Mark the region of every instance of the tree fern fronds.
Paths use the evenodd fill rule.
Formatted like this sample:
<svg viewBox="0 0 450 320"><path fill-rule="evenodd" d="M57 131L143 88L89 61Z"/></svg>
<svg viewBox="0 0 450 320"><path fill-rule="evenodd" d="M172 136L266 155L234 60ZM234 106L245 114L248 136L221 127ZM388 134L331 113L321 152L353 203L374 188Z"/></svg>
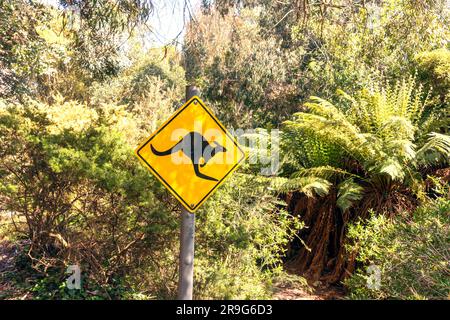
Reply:
<svg viewBox="0 0 450 320"><path fill-rule="evenodd" d="M335 107L329 102L320 98L320 103L306 103L305 106L308 106L310 110L310 113L302 112L295 113L294 115L296 122L288 121L284 122L285 125L293 126L308 122L311 123L315 123L324 125L344 128L350 132L354 134L360 133L359 128L347 120L345 115Z"/></svg>
<svg viewBox="0 0 450 320"><path fill-rule="evenodd" d="M311 96L309 100L311 101L304 104L305 106L309 108L310 111L314 113L322 116L331 118L334 117L345 118L345 117L340 110L327 100L315 96Z"/></svg>
<svg viewBox="0 0 450 320"><path fill-rule="evenodd" d="M330 179L337 176L340 177L349 176L358 177L359 179L359 176L353 174L345 170L327 165L326 166L322 166L309 168L303 168L296 172L292 174L291 178L305 177L309 176L313 176L329 180Z"/></svg>
<svg viewBox="0 0 450 320"><path fill-rule="evenodd" d="M339 208L344 212L352 206L358 201L362 198L364 189L361 186L354 182L352 178L351 178L344 181L338 185L337 203L336 203Z"/></svg>
<svg viewBox="0 0 450 320"><path fill-rule="evenodd" d="M303 130L307 135L313 136L326 142L337 146L351 156L358 160L364 161L373 156L373 150L369 149L370 145L366 143L367 141L363 135L346 130L335 126L331 122L310 121L306 121L302 123L296 123L296 127Z"/></svg>
<svg viewBox="0 0 450 320"><path fill-rule="evenodd" d="M415 125L423 121L423 115L425 107L428 103L429 93L425 94L422 85L418 85L414 76L397 82L393 85L387 84L381 87L380 83L373 83L369 89L365 89L361 90L356 97L355 109L351 111L354 118L352 122L359 125L361 129L366 130L370 129L373 132L377 131L388 119L394 116L398 117L402 117L410 121Z"/></svg>
<svg viewBox="0 0 450 320"><path fill-rule="evenodd" d="M425 165L438 162L449 163L450 153L450 136L448 135L433 132L428 135L428 140L417 152L417 158Z"/></svg>
<svg viewBox="0 0 450 320"><path fill-rule="evenodd" d="M301 177L289 179L286 180L285 183L279 186L278 190L284 192L294 191L298 191L303 193L309 197L313 197L316 195L321 197L326 195L329 191L331 184L328 180L316 177Z"/></svg>
<svg viewBox="0 0 450 320"><path fill-rule="evenodd" d="M408 118L416 124L420 122L422 119L425 107L426 105L427 107L430 97L431 93L431 89L426 93L424 98L422 98L424 95L423 88L422 84L420 84L416 91L416 93L412 99L411 102L408 107L407 114Z"/></svg>
<svg viewBox="0 0 450 320"><path fill-rule="evenodd" d="M335 125L338 125L346 128L350 131L356 133L360 132L359 128L350 122L348 120L345 114L331 103L324 99L314 96L310 98L312 102L305 103L305 106L309 108L310 112L315 115L328 120L333 120ZM305 117L305 113L298 113L298 115Z"/></svg>
<svg viewBox="0 0 450 320"><path fill-rule="evenodd" d="M267 181L269 184L271 189L279 191L281 191L283 185L289 180L288 178L276 176L277 177L266 177Z"/></svg>
<svg viewBox="0 0 450 320"><path fill-rule="evenodd" d="M415 144L411 141L406 139L395 139L391 140L386 143L386 147L389 154L394 155L398 158L402 159L406 162L410 161L416 158Z"/></svg>
<svg viewBox="0 0 450 320"><path fill-rule="evenodd" d="M391 116L384 121L378 132L381 136L386 137L396 137L399 139L406 139L413 140L416 129L410 120L404 117L398 116Z"/></svg>
<svg viewBox="0 0 450 320"><path fill-rule="evenodd" d="M300 130L294 127L288 127L283 131L281 143L282 148L292 161L299 164L299 168L306 167L314 167L328 165L330 164L337 165L342 161L342 156L343 152L341 147L320 138L305 131Z"/></svg>
<svg viewBox="0 0 450 320"><path fill-rule="evenodd" d="M344 91L340 89L339 88L336 92L338 96L342 97L352 103L352 105L356 105L357 104L357 100L355 98L348 94Z"/></svg>
<svg viewBox="0 0 450 320"><path fill-rule="evenodd" d="M437 123L441 120L441 118L438 114L432 113L425 116L422 118L422 122L420 124L420 128L419 135L416 137L419 139L426 136L430 133L432 129L437 127Z"/></svg>
<svg viewBox="0 0 450 320"><path fill-rule="evenodd" d="M392 180L403 181L403 180L405 176L404 166L398 161L397 160L392 158L389 158L380 163L376 168L379 173L388 175Z"/></svg>
<svg viewBox="0 0 450 320"><path fill-rule="evenodd" d="M402 84L397 93L397 97L399 101L397 101L397 107L398 105L397 113L402 116L407 116L409 110L412 103L412 99L414 98L413 93L415 86L416 82L414 77L409 77L409 79L404 79L402 80ZM421 86L419 86L416 91L420 97L421 94Z"/></svg>
<svg viewBox="0 0 450 320"><path fill-rule="evenodd" d="M338 195L338 206L345 211L354 203L361 199L363 186L354 181L364 181L382 193L391 191L393 186L402 184L412 191L419 197L424 194L421 188L421 174L419 166L445 162L450 162L450 136L434 133L428 135L427 140L422 138L430 131L429 127L433 126L437 113L431 108L425 109L427 101L421 86L417 86L414 78L409 78L392 85L383 86L376 84L370 88L361 90L354 99L342 91L337 92L345 99L351 102L340 109L324 99L312 97L310 102L304 105L309 108L309 113L303 112L296 113L293 121L285 121L286 143L294 156L292 161L299 163L297 167L291 166L289 172L294 172L281 189L288 190L293 189L304 192L309 196L319 193L325 194L329 188L330 181L337 185ZM361 176L352 175L344 170L349 166L356 168ZM314 179L311 183L306 178Z"/></svg>
<svg viewBox="0 0 450 320"><path fill-rule="evenodd" d="M299 112L294 114L295 120L296 121L285 121L283 124L294 128L300 126L298 125L306 121L314 122L329 123L329 119L321 115L314 114L312 113Z"/></svg>
<svg viewBox="0 0 450 320"><path fill-rule="evenodd" d="M329 119L324 116L310 113L301 112L294 114L296 121L285 121L283 124L293 129L313 130L319 134L321 133L320 130L326 130L334 133L338 135L342 135L343 133L348 136L351 136L351 139L361 142L364 142L360 133L361 133L358 127L349 122L342 113L338 116L332 114Z"/></svg>

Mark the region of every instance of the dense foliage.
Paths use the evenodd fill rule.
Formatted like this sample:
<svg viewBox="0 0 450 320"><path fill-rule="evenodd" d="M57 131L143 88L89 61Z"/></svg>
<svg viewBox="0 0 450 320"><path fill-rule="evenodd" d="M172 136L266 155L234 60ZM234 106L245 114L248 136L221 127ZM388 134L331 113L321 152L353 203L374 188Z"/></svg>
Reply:
<svg viewBox="0 0 450 320"><path fill-rule="evenodd" d="M357 2L342 0L331 3L302 1L253 1L216 1L217 11L211 3L191 26L186 36L186 55L188 70L187 78L201 86L205 95L223 117L235 125L272 127L278 125L297 109L298 105L313 95L336 102L336 89L351 92L359 91L373 80L398 79L408 73L413 73L417 66L415 60L417 54L447 46L450 35L450 14L445 1L409 1L398 0ZM429 70L429 66L422 65Z"/></svg>
<svg viewBox="0 0 450 320"><path fill-rule="evenodd" d="M0 115L1 142L3 146L0 165L2 210L12 213L12 230L17 240L30 239L25 257L45 282L35 284L43 298L62 298L65 291L60 289L59 284L64 284L64 270L68 265L80 264L84 275L84 289L80 294L85 298L90 298L89 292L98 292L93 296L119 298L131 293L119 291L121 287L136 286L134 290L149 297L174 298L176 285L177 259L173 253L178 250L178 210L176 203L134 158L130 141L136 141L137 123L127 111L105 105L95 110L73 102L58 102L50 106L31 101L21 105L3 104ZM284 247L299 227L299 223L280 208L281 204L267 188L263 180L244 175L238 175L227 183L198 214L198 226L196 270L199 297L235 298L266 297L270 288L270 272L277 272Z"/></svg>
<svg viewBox="0 0 450 320"><path fill-rule="evenodd" d="M420 207L413 214L405 213L400 217L390 220L383 216L373 216L366 222L361 221L351 226L349 230L349 235L353 242L350 250L358 250L357 260L364 265L375 265L380 269L379 288L374 287L371 289L366 286L369 275L365 272L365 268L361 268L347 283L351 293L350 297L354 299L446 299L448 295L450 269L448 263L450 256L448 245L450 233L449 228L450 200L442 198Z"/></svg>

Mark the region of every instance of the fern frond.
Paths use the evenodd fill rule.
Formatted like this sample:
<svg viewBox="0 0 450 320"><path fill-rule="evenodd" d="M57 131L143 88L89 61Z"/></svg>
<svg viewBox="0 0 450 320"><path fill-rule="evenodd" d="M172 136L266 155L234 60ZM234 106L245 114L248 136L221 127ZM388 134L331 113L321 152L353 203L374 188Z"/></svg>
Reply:
<svg viewBox="0 0 450 320"><path fill-rule="evenodd" d="M277 177L269 177L271 178L266 177L267 181L269 184L271 189L277 190L278 191L282 191L283 188L282 187L286 184L289 179L288 178L276 176Z"/></svg>
<svg viewBox="0 0 450 320"><path fill-rule="evenodd" d="M352 180L354 179L347 179L338 185L337 206L344 212L352 206L358 201L362 198L364 189L359 185Z"/></svg>
<svg viewBox="0 0 450 320"><path fill-rule="evenodd" d="M388 175L392 180L402 181L404 179L405 175L404 166L395 159L391 158L388 158L379 165L378 164L377 169L379 173Z"/></svg>
<svg viewBox="0 0 450 320"><path fill-rule="evenodd" d="M433 132L428 135L428 141L417 151L417 155L418 161L425 165L442 162L443 163L449 163L450 153L450 136L448 135Z"/></svg>
<svg viewBox="0 0 450 320"><path fill-rule="evenodd" d="M391 85L387 84L383 86L378 82L372 83L368 90L361 90L356 97L356 101L352 115L353 117L352 122L359 125L361 129L374 133L379 130L393 117L398 117L406 119L415 126L419 124L423 121L423 114L429 98L429 93L425 94L422 85L417 84L415 77L410 77Z"/></svg>
<svg viewBox="0 0 450 320"><path fill-rule="evenodd" d="M398 139L406 139L413 140L416 128L408 118L397 116L391 116L384 121L379 129L378 134L383 137L395 137Z"/></svg>
<svg viewBox="0 0 450 320"><path fill-rule="evenodd" d="M359 160L363 160L374 156L372 150L366 148L371 146L366 143L366 139L364 135L360 133L358 128L343 118L341 119L329 119L315 114L301 113L296 113L296 121L283 122L291 130L296 130L305 134L308 136L313 136L330 144L338 146L344 150L350 155Z"/></svg>
<svg viewBox="0 0 450 320"><path fill-rule="evenodd" d="M325 166L314 167L310 168L303 168L296 172L292 174L292 178L305 177L309 176L313 176L329 180L330 179L336 177L352 176L357 177L357 176L345 170L339 168L333 167L329 165L325 165Z"/></svg>
<svg viewBox="0 0 450 320"><path fill-rule="evenodd" d="M415 145L412 141L404 139L393 139L395 140L391 140L386 143L386 147L389 154L394 155L398 158L404 160L404 162L410 161L415 159L416 157Z"/></svg>
<svg viewBox="0 0 450 320"><path fill-rule="evenodd" d="M298 191L303 193L309 197L313 197L316 195L320 197L328 194L331 184L330 182L325 179L320 178L316 177L299 177L297 178L287 179L284 184L280 185L278 190L284 192L294 191Z"/></svg>

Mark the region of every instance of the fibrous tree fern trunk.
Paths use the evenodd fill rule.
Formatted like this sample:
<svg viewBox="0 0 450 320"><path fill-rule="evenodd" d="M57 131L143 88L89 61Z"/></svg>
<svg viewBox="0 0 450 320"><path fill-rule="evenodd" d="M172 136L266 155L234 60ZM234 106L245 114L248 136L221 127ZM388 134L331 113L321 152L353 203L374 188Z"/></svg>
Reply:
<svg viewBox="0 0 450 320"><path fill-rule="evenodd" d="M292 193L288 195L286 200L289 205L289 209L294 215L299 216L308 228L307 228L298 235L304 242L295 256L288 264L289 269L304 276L312 281L320 280L330 283L334 283L344 278L346 274L350 274L353 270L354 266L354 259L350 259L344 252L344 245L345 228L349 220L350 216L349 212L342 214L336 206L336 192L330 191L329 195L320 199L307 197L298 193Z"/></svg>
<svg viewBox="0 0 450 320"><path fill-rule="evenodd" d="M288 263L288 268L293 272L300 274L313 282L318 280L327 283L338 283L354 272L356 261L356 252L347 252L345 245L347 241L346 234L348 225L359 219L363 220L369 217L372 211L391 217L397 213L406 211L411 212L419 203L410 190L399 185L393 185L388 188L389 192L383 197L385 191L366 186L367 190L359 205L345 210L340 209L336 204L337 198L337 190L332 188L327 195L319 198L308 197L299 192L291 192L286 195L289 213L299 217L306 227L300 231L299 237L304 242L293 255L291 249L291 259Z"/></svg>

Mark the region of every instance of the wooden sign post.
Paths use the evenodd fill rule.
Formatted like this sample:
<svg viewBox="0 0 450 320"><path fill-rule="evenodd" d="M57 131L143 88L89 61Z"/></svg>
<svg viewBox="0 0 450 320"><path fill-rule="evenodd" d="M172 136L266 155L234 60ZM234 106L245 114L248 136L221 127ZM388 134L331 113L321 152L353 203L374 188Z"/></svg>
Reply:
<svg viewBox="0 0 450 320"><path fill-rule="evenodd" d="M194 250L195 228L195 215L187 210L181 205L181 216L180 247L179 268L178 300L192 300L193 292L193 282L194 260ZM194 86L186 86L186 101L195 96L199 96L198 89Z"/></svg>

